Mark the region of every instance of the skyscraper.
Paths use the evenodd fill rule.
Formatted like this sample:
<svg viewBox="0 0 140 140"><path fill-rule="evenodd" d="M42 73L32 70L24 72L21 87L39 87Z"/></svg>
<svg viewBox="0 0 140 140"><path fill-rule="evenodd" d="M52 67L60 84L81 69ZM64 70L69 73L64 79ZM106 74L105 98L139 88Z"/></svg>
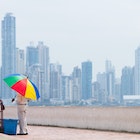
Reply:
<svg viewBox="0 0 140 140"><path fill-rule="evenodd" d="M135 51L135 93L136 95L140 95L140 45Z"/></svg>
<svg viewBox="0 0 140 140"><path fill-rule="evenodd" d="M71 102L70 98L71 100L70 96L71 97L72 92L71 94L71 87L72 89L71 84L72 83L71 80L72 82L71 78L72 80L71 76L62 76L62 100L66 101L64 102L67 103Z"/></svg>
<svg viewBox="0 0 140 140"><path fill-rule="evenodd" d="M16 32L15 17L11 14L13 13L7 13L2 21L2 79L6 76L8 75L16 72ZM6 87L5 83L2 82L2 98L5 98L6 99L11 97L12 96L11 91L10 89Z"/></svg>
<svg viewBox="0 0 140 140"><path fill-rule="evenodd" d="M38 87L39 91L41 95L41 101L45 101L44 100L49 98L49 48L42 43L44 42L38 42L38 44L36 48L33 44L32 42L27 48L26 51L26 64L27 74L32 81L33 79L33 81Z"/></svg>
<svg viewBox="0 0 140 140"><path fill-rule="evenodd" d="M72 93L73 96L72 101L75 102L80 101L81 97L81 69L79 68L77 67L79 66L75 67L74 68L72 74L72 91L73 95Z"/></svg>
<svg viewBox="0 0 140 140"><path fill-rule="evenodd" d="M62 75L62 66L58 64L54 64L52 62L50 65L50 98L59 100L62 99L62 83L61 79Z"/></svg>
<svg viewBox="0 0 140 140"><path fill-rule="evenodd" d="M115 87L115 69L113 65L112 67L111 61L107 60L106 61L106 66L105 64L106 70L106 77L107 83L106 81L107 86L108 100L111 101L115 99L115 91L114 93Z"/></svg>
<svg viewBox="0 0 140 140"><path fill-rule="evenodd" d="M28 73L28 70L32 65L40 63L39 62L39 55L38 50L31 42L29 46L27 46L26 51L26 67Z"/></svg>
<svg viewBox="0 0 140 140"><path fill-rule="evenodd" d="M16 52L16 59L17 57L16 62L16 72L18 73L25 74L25 59L24 50L18 49L17 47Z"/></svg>
<svg viewBox="0 0 140 140"><path fill-rule="evenodd" d="M37 47L39 55L38 59L39 57L40 71L40 76L42 80L40 81L42 81L41 86L43 93L42 91L42 96L43 100L48 99L49 97L49 48L45 45L44 44L44 43L40 41L40 43L39 41Z"/></svg>
<svg viewBox="0 0 140 140"><path fill-rule="evenodd" d="M92 62L90 61L85 61L87 62L82 62L82 99L85 99L86 100L91 98L92 96Z"/></svg>
<svg viewBox="0 0 140 140"><path fill-rule="evenodd" d="M98 100L102 102L102 103L106 103L107 101L108 96L107 87L107 77L105 72L101 73L99 73L97 74L97 83L96 84L95 85L96 87L94 88L98 88L99 87L100 88L95 90L99 91L98 92L97 94L96 92L96 97L98 97ZM98 82L99 83L99 85L98 87L98 83L97 85Z"/></svg>
<svg viewBox="0 0 140 140"><path fill-rule="evenodd" d="M133 68L125 66L122 70L121 83L121 94L124 95L133 95L134 94L134 90L133 86L134 84L133 83L133 79L134 75Z"/></svg>

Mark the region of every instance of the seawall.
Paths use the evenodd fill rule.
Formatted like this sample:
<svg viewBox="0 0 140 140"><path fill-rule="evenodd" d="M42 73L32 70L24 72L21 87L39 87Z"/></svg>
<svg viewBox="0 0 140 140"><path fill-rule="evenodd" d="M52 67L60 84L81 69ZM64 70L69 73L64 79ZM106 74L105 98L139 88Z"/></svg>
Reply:
<svg viewBox="0 0 140 140"><path fill-rule="evenodd" d="M41 125L57 126L64 127L71 127L78 128L93 129L102 130L132 132L136 132L136 133L140 132L140 107L55 107L57 106L52 107L48 106L44 107L33 107L29 106L27 112L27 116L28 124ZM8 118L13 119L17 118L17 113L16 106L11 107L7 106L6 107L6 108L3 113L4 113L4 118Z"/></svg>

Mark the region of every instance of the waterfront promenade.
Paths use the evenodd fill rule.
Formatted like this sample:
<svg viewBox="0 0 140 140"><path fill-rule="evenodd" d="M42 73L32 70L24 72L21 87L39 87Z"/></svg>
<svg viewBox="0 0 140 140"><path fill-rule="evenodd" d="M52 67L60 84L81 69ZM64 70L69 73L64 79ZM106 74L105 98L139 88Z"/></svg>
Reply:
<svg viewBox="0 0 140 140"><path fill-rule="evenodd" d="M18 139L37 140L93 140L129 140L139 140L140 138L140 107L48 107L50 106L33 107L29 106L31 107L28 107L27 116L29 132L29 135L25 136L9 136L1 134L0 135L0 140L14 140ZM6 106L6 108L4 112L4 118L15 119L17 119L17 113L16 106Z"/></svg>
<svg viewBox="0 0 140 140"><path fill-rule="evenodd" d="M124 132L129 132L140 133L140 107L74 107L66 106L68 107L56 106L52 106L54 107L48 106L40 106L42 107L36 106L30 106L28 107L27 116L28 124L35 125L57 126L64 127L79 128L101 130L117 131ZM10 107L11 106L6 107L4 113L4 118L8 118L13 119L17 118L17 111L16 106Z"/></svg>
<svg viewBox="0 0 140 140"><path fill-rule="evenodd" d="M5 135L0 133L0 140L35 140L140 140L140 134L132 133L122 133L106 131L100 131L84 129L80 129L66 128L57 127L39 126L28 126L29 131L29 135L24 136L14 135Z"/></svg>

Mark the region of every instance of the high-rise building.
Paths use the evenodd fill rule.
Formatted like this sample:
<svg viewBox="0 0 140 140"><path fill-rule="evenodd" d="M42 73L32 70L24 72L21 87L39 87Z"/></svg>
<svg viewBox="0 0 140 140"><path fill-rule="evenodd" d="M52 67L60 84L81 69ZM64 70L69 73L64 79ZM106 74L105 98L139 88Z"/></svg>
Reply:
<svg viewBox="0 0 140 140"><path fill-rule="evenodd" d="M62 79L61 81L62 77L62 66L59 64L55 64L51 63L50 66L50 98L58 100L62 100Z"/></svg>
<svg viewBox="0 0 140 140"><path fill-rule="evenodd" d="M135 93L136 95L140 95L140 45L135 51Z"/></svg>
<svg viewBox="0 0 140 140"><path fill-rule="evenodd" d="M28 72L31 67L35 64L39 64L39 55L38 48L37 48L31 43L28 47L27 45L26 52L26 71Z"/></svg>
<svg viewBox="0 0 140 140"><path fill-rule="evenodd" d="M40 88L42 87L39 87L41 79L40 81L40 78L39 73L40 69L39 58L38 60L39 56L38 49L31 43L26 49L26 73L25 73L29 78L29 79L33 81L38 88L40 93ZM41 97L40 99L42 99Z"/></svg>
<svg viewBox="0 0 140 140"><path fill-rule="evenodd" d="M16 62L16 72L21 74L25 74L25 57L24 50L18 49L17 47L16 52L16 59L17 57Z"/></svg>
<svg viewBox="0 0 140 140"><path fill-rule="evenodd" d="M112 102L115 98L115 69L113 65L112 67L111 61L107 60L106 61L106 66L105 64L106 68L106 77L107 83L106 81L107 86L108 100Z"/></svg>
<svg viewBox="0 0 140 140"><path fill-rule="evenodd" d="M2 21L2 79L6 76L8 75L16 72L16 22L15 24L16 20L15 17L11 14L13 13L7 13ZM10 94L11 93L11 89L7 88L7 87L3 81L1 86L2 88L2 98L3 98L7 99L12 97L14 95Z"/></svg>
<svg viewBox="0 0 140 140"><path fill-rule="evenodd" d="M100 102L105 103L107 102L108 95L107 88L107 77L105 72L101 73L98 73L97 76L97 83L95 85L96 87L95 86L96 90L96 95L94 95ZM97 90L98 87L100 88L98 89ZM99 85L98 84L99 82Z"/></svg>
<svg viewBox="0 0 140 140"><path fill-rule="evenodd" d="M117 103L122 103L123 99L121 92L121 79L119 78L118 77L115 81L115 94L116 98L115 96Z"/></svg>
<svg viewBox="0 0 140 140"><path fill-rule="evenodd" d="M27 47L26 52L26 72L28 76L37 86L39 90L41 96L40 100L43 101L49 98L49 48L42 43L44 42L38 42L38 45L36 46L32 45L34 44L32 43Z"/></svg>
<svg viewBox="0 0 140 140"><path fill-rule="evenodd" d="M105 92L105 93L107 97L107 79L105 71L104 73L98 73L97 76L97 81L100 85L100 89Z"/></svg>
<svg viewBox="0 0 140 140"><path fill-rule="evenodd" d="M72 82L71 78L72 80L71 76L62 76L62 100L64 100L66 104L71 102L71 97L72 93L70 92L72 91L71 88L72 90L71 84L71 80Z"/></svg>
<svg viewBox="0 0 140 140"><path fill-rule="evenodd" d="M77 67L74 67L72 75L72 102L75 102L80 101L81 97L81 69Z"/></svg>
<svg viewBox="0 0 140 140"><path fill-rule="evenodd" d="M43 42L38 42L38 43L37 47L39 56L38 59L39 57L40 70L40 74L42 81L41 85L42 91L42 99L44 100L49 98L49 48L46 46L45 46Z"/></svg>
<svg viewBox="0 0 140 140"><path fill-rule="evenodd" d="M104 98L103 94L104 96L104 92L101 88L100 85L97 81L93 83L92 86L92 97L96 103L104 103Z"/></svg>
<svg viewBox="0 0 140 140"><path fill-rule="evenodd" d="M134 83L133 78L134 80L134 75L133 68L125 66L122 70L121 83L121 94L124 95L133 95L134 93L134 86L133 88Z"/></svg>
<svg viewBox="0 0 140 140"><path fill-rule="evenodd" d="M92 62L90 61L85 61L87 62L82 62L82 99L86 100L91 98L92 96Z"/></svg>

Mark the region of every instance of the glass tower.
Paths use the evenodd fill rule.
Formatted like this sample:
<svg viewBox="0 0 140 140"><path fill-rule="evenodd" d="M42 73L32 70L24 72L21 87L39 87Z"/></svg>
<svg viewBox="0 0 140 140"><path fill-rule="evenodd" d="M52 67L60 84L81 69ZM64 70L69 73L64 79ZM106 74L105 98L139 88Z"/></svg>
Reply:
<svg viewBox="0 0 140 140"><path fill-rule="evenodd" d="M40 78L41 78L40 85L41 89L40 87L40 91L42 94L42 99L45 100L49 99L50 95L49 97L49 48L41 41L39 41L37 47L39 55L39 60L40 68L41 68L39 72Z"/></svg>
<svg viewBox="0 0 140 140"><path fill-rule="evenodd" d="M88 62L83 62L82 65L82 99L85 99L86 100L91 98L92 96L92 62L90 61L86 61Z"/></svg>
<svg viewBox="0 0 140 140"><path fill-rule="evenodd" d="M8 75L16 72L16 32L15 17L11 14L13 13L7 13L2 21L2 79L6 76ZM3 81L2 84L2 98L7 99L11 97L12 96L11 91Z"/></svg>
<svg viewBox="0 0 140 140"><path fill-rule="evenodd" d="M39 62L39 57L38 59L39 55L38 48L37 48L31 44L30 43L30 47L29 45L26 49L26 67L27 71L30 71L28 69L34 65L34 64L38 64Z"/></svg>
<svg viewBox="0 0 140 140"><path fill-rule="evenodd" d="M133 73L133 68L125 66L122 70L121 83L121 94L124 95L133 95L134 93L134 91L133 84L134 86L133 81L134 73L133 75L134 71Z"/></svg>

